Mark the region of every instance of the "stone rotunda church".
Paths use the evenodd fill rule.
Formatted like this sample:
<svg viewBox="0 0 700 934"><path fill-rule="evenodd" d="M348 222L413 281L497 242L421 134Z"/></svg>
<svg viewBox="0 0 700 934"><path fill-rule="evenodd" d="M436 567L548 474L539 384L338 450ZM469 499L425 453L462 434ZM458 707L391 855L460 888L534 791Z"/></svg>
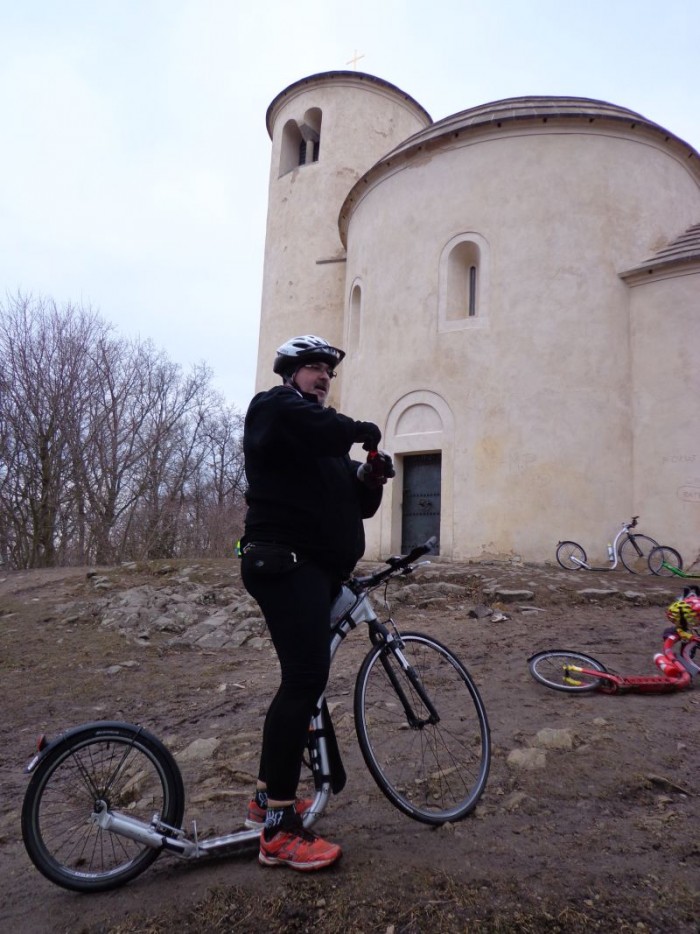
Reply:
<svg viewBox="0 0 700 934"><path fill-rule="evenodd" d="M271 103L266 116L272 149L257 380L258 391L276 383L271 367L276 347L294 334L316 333L348 351L329 401L337 410L381 426L384 447L395 456L398 477L387 486L380 514L366 523L369 558L385 557L437 533L444 557L552 560L558 539L572 538L584 545L591 559L602 561L618 525L638 513L641 531L680 550L689 564L700 552L700 154L670 131L619 105L584 98L520 97L485 104L434 122L418 102L395 86L369 74L341 71L313 75L288 86Z"/></svg>

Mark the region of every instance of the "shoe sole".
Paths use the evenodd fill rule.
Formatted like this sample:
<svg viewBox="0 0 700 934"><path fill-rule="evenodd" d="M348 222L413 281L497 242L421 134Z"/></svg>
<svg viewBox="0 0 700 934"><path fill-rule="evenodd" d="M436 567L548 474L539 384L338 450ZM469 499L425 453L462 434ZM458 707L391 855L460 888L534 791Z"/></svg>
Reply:
<svg viewBox="0 0 700 934"><path fill-rule="evenodd" d="M315 871L329 866L335 863L339 858L343 854L339 853L334 857L330 859L318 860L312 862L296 863L293 861L286 859L264 856L261 851L259 854L259 863L264 866L276 867L277 866L285 866L298 871Z"/></svg>

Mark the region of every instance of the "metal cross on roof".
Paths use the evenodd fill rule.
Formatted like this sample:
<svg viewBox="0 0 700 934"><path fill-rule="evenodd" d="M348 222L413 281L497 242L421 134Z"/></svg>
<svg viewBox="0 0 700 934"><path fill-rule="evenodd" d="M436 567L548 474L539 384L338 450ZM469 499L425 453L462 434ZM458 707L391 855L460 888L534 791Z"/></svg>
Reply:
<svg viewBox="0 0 700 934"><path fill-rule="evenodd" d="M346 64L353 65L354 70L357 70L357 62L361 59L365 57L363 54L358 55L357 50L355 50L354 55Z"/></svg>

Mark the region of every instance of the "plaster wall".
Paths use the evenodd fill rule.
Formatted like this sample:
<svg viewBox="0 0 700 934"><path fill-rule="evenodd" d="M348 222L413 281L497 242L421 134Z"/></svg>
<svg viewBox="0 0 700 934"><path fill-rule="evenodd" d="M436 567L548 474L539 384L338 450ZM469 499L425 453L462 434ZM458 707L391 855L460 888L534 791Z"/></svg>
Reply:
<svg viewBox="0 0 700 934"><path fill-rule="evenodd" d="M700 329L700 266L683 271L677 271L669 278L651 278L631 288L631 332L633 355L634 414L635 436L633 466L634 498L658 541L679 548L687 566L700 557L700 369L697 364Z"/></svg>
<svg viewBox="0 0 700 934"><path fill-rule="evenodd" d="M344 365L341 410L384 426L386 448L398 454L442 449L443 515L442 552L458 558L511 554L534 560L552 557L558 538L579 539L593 557L604 555L605 544L620 522L642 509L634 479L633 343L630 325L630 292L617 273L641 261L700 216L700 188L682 163L656 143L612 131L539 129L486 135L459 145L433 147L375 178L358 198L348 225L345 344L351 352ZM457 326L440 324L441 256L452 239L467 232L479 236L488 279L477 316ZM401 476L385 497L379 522L368 524L368 555L396 550L400 538ZM635 345L652 347L651 312L636 319ZM410 430L399 430L403 411L415 405L416 393L424 393ZM359 323L348 321L352 287L361 288ZM663 370L656 366L648 375L649 395L663 388ZM645 530L658 537L651 523L658 513L647 510Z"/></svg>

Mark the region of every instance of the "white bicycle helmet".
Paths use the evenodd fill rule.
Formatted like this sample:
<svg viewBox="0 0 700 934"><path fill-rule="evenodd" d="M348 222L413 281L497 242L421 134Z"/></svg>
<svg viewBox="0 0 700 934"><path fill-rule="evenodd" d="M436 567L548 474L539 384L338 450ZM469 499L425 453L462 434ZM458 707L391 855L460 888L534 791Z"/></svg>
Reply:
<svg viewBox="0 0 700 934"><path fill-rule="evenodd" d="M290 374L306 363L318 361L325 362L334 369L345 357L345 352L332 346L324 339L314 335L304 335L292 338L286 342L277 349L272 371L283 376Z"/></svg>

